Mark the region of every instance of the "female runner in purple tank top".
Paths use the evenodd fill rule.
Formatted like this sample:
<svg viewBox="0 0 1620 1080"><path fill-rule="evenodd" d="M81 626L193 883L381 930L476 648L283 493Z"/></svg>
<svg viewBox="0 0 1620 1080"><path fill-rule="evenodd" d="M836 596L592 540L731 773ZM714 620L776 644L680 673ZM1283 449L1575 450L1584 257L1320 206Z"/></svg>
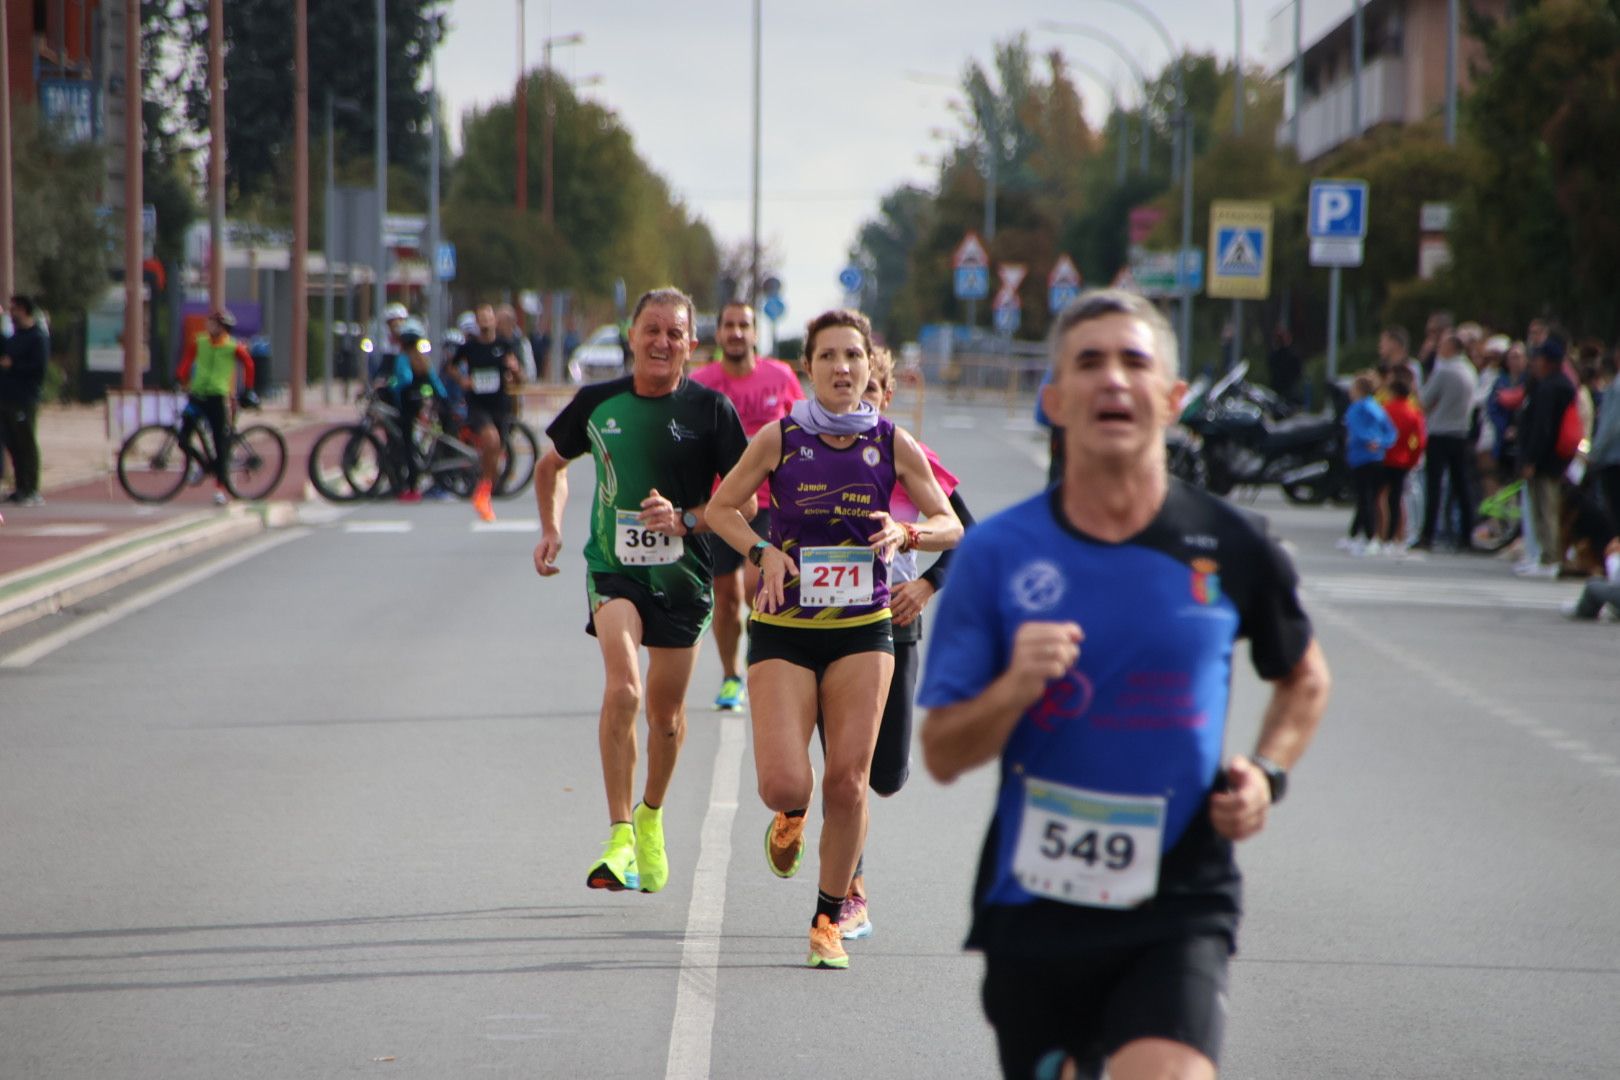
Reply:
<svg viewBox="0 0 1620 1080"><path fill-rule="evenodd" d="M786 418L761 430L708 503L707 518L714 532L761 568L760 591L750 623L748 672L756 771L761 799L776 813L766 834L766 859L777 876L792 877L802 856L803 812L815 787L809 748L819 709L825 724L826 748L818 897L810 933L809 967L845 968L848 963L837 924L866 834L868 775L894 663L886 568L896 551L947 549L957 544L963 530L918 444L862 400L870 375L873 346L869 321L857 311L835 310L820 315L807 326L804 359L812 394ZM767 478L771 493L771 538L759 541L740 509ZM896 521L888 512L891 493L897 482L924 516L914 524Z"/></svg>

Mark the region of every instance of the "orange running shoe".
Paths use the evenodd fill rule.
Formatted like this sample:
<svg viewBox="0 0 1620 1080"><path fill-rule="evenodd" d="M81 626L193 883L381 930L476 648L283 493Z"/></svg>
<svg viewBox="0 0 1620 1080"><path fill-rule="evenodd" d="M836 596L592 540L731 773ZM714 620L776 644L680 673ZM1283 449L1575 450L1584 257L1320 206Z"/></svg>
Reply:
<svg viewBox="0 0 1620 1080"><path fill-rule="evenodd" d="M818 915L809 933L810 949L806 965L812 968L848 969L848 956L843 946L839 927L825 915Z"/></svg>
<svg viewBox="0 0 1620 1080"><path fill-rule="evenodd" d="M485 522L495 522L495 516L491 501L492 495L492 485L487 482L480 482L475 489L472 498L472 505L478 516Z"/></svg>

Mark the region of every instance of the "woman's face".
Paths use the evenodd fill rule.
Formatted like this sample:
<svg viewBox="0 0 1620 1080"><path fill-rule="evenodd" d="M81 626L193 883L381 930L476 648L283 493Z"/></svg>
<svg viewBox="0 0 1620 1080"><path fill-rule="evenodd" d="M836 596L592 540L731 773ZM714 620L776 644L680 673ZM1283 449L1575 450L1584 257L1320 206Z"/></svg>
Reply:
<svg viewBox="0 0 1620 1080"><path fill-rule="evenodd" d="M893 393L892 387L885 387L875 373L868 377L866 389L862 396L862 400L880 411L886 411L892 401Z"/></svg>
<svg viewBox="0 0 1620 1080"><path fill-rule="evenodd" d="M862 335L852 327L835 326L821 330L816 336L808 364L813 393L822 406L833 412L848 412L856 409L866 391L871 375L871 364Z"/></svg>

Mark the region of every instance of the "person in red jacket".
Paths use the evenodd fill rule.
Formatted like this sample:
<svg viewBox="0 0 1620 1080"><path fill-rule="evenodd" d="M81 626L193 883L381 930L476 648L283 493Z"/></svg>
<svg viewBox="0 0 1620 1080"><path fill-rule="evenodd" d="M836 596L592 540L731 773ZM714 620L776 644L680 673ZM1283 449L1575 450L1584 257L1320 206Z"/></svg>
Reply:
<svg viewBox="0 0 1620 1080"><path fill-rule="evenodd" d="M1404 500L1407 476L1423 455L1427 439L1426 425L1422 411L1412 399L1412 377L1403 367L1392 370L1388 387L1388 398L1383 403L1385 411L1396 428L1397 438L1386 452L1383 461L1386 473L1381 503L1380 537L1387 546L1404 534Z"/></svg>

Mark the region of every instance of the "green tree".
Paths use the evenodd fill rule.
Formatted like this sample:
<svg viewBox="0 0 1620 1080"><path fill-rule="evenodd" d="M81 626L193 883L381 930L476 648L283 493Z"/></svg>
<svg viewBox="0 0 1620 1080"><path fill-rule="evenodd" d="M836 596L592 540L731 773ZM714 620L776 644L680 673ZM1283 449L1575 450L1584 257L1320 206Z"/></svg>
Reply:
<svg viewBox="0 0 1620 1080"><path fill-rule="evenodd" d="M718 251L707 226L693 216L637 154L631 136L611 111L577 96L568 82L553 74L535 72L528 81L528 210L515 210L516 168L515 108L511 99L463 116L463 153L456 163L444 212L447 238L458 244L458 290L486 296L529 287L577 290L586 301L608 297L616 279L623 278L630 293L671 282L705 299L712 293L719 266ZM543 108L549 77L554 110L555 225L547 227L542 216L544 185Z"/></svg>
<svg viewBox="0 0 1620 1080"><path fill-rule="evenodd" d="M1610 0L1545 0L1519 4L1515 15L1496 21L1474 19L1471 27L1484 44L1487 68L1479 73L1465 105L1466 128L1479 147L1477 168L1459 203L1453 236L1455 295L1468 300L1466 311L1499 325L1518 327L1537 314L1556 315L1580 332L1612 337L1620 328L1620 305L1612 286L1620 272L1620 192L1613 179L1620 170L1620 5Z"/></svg>
<svg viewBox="0 0 1620 1080"><path fill-rule="evenodd" d="M901 340L915 335L921 324L914 297L904 290L910 280L912 255L931 220L933 205L929 192L911 185L903 185L885 195L880 203L877 217L862 225L850 254L851 262L862 269L864 278L862 303L875 328L889 340Z"/></svg>
<svg viewBox="0 0 1620 1080"><path fill-rule="evenodd" d="M14 218L21 226L14 235L15 290L36 295L51 314L58 338L63 338L108 285L107 269L111 259L111 234L107 223L98 213L105 168L104 149L96 144L64 142L53 128L41 124L36 111L18 108L13 117L13 178Z"/></svg>
<svg viewBox="0 0 1620 1080"><path fill-rule="evenodd" d="M286 0L231 0L225 5L227 182L233 200L274 194L277 207L291 202L287 165L292 156L293 30ZM374 142L375 6L354 0L309 0L310 108L317 116L328 93L365 104L361 112L338 112L334 120L345 157L369 157ZM420 88L433 39L445 30L445 0L390 0L385 10L388 151L390 163L418 175L425 170L429 154L427 100ZM205 142L209 126L207 0L143 0L143 21L160 37L169 73L165 96L182 117L193 146Z"/></svg>

